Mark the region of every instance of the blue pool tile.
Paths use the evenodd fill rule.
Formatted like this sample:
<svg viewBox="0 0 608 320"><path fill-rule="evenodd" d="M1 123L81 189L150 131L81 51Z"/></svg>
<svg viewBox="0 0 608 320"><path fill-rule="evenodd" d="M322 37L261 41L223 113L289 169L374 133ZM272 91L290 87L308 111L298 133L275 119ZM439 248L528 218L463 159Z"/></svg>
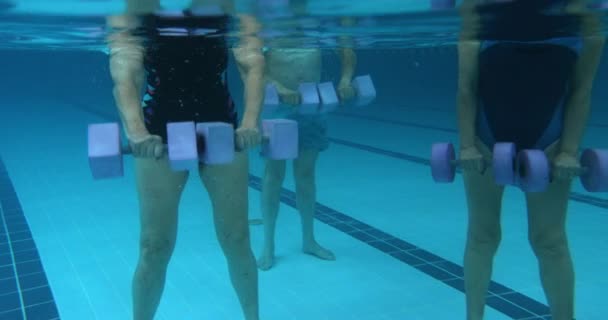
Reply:
<svg viewBox="0 0 608 320"><path fill-rule="evenodd" d="M407 264L412 266L416 265L425 264L426 262L406 252L400 251L402 252L394 252L390 254L390 255L403 262Z"/></svg>
<svg viewBox="0 0 608 320"><path fill-rule="evenodd" d="M16 264L17 270L17 272L19 276L23 276L35 273L42 272L43 270L40 260L33 260L35 261L30 261Z"/></svg>
<svg viewBox="0 0 608 320"><path fill-rule="evenodd" d="M457 277L439 268L432 264L424 264L416 266L415 267L415 268L432 277L438 280L444 282L448 280L455 279L457 278Z"/></svg>
<svg viewBox="0 0 608 320"><path fill-rule="evenodd" d="M21 309L14 309L14 310L3 312L0 309L0 320L23 320L23 313ZM38 318L34 318L32 319L36 319Z"/></svg>
<svg viewBox="0 0 608 320"><path fill-rule="evenodd" d="M366 230L366 234L367 233L375 237L376 239L381 240L385 240L394 238L393 236L378 229L372 229Z"/></svg>
<svg viewBox="0 0 608 320"><path fill-rule="evenodd" d="M8 265L6 266L0 266L0 279L15 278L14 269L12 265Z"/></svg>
<svg viewBox="0 0 608 320"><path fill-rule="evenodd" d="M8 251L0 251L3 254L0 254L0 266L4 266L9 265L13 263L12 257Z"/></svg>
<svg viewBox="0 0 608 320"><path fill-rule="evenodd" d="M7 210L4 210L4 218L8 231L11 232L11 226L14 225L20 224L27 223L25 216L22 214L15 214L15 209L13 209L11 214L10 215L11 212Z"/></svg>
<svg viewBox="0 0 608 320"><path fill-rule="evenodd" d="M444 282L451 287L464 293L465 291L464 283L464 279L460 278L453 278L455 279L451 279Z"/></svg>
<svg viewBox="0 0 608 320"><path fill-rule="evenodd" d="M35 273L27 275L19 275L19 284L21 289L24 290L48 285L48 280L44 272L37 272L39 273Z"/></svg>
<svg viewBox="0 0 608 320"><path fill-rule="evenodd" d="M407 242L397 238L392 238L394 239L387 239L386 242L400 249L405 250L411 250L417 248L416 246Z"/></svg>
<svg viewBox="0 0 608 320"><path fill-rule="evenodd" d="M355 228L349 224L343 223L336 223L338 224L334 224L333 227L345 233L350 233L355 231Z"/></svg>
<svg viewBox="0 0 608 320"><path fill-rule="evenodd" d="M46 320L57 319L59 318L58 311L54 302L45 303L29 306L25 308L27 319L42 319Z"/></svg>
<svg viewBox="0 0 608 320"><path fill-rule="evenodd" d="M0 298L0 312L4 312L13 310L21 308L21 304L20 299L18 292L8 293L10 294L1 295Z"/></svg>
<svg viewBox="0 0 608 320"><path fill-rule="evenodd" d="M500 295L500 297L517 305L538 315L544 316L550 314L550 310L547 306L524 295L520 293L514 292Z"/></svg>
<svg viewBox="0 0 608 320"><path fill-rule="evenodd" d="M31 238L29 239L18 241L11 241L11 246L14 253L24 251L35 250L36 248L34 241Z"/></svg>
<svg viewBox="0 0 608 320"><path fill-rule="evenodd" d="M356 230L353 232L349 233L351 236L364 242L369 242L375 239L370 235L366 233L361 231Z"/></svg>
<svg viewBox="0 0 608 320"><path fill-rule="evenodd" d="M53 301L53 296L51 291L48 286L41 286L43 287L38 287L26 290L22 290L23 303L26 307L34 305L48 302Z"/></svg>
<svg viewBox="0 0 608 320"><path fill-rule="evenodd" d="M513 292L513 290L505 286L500 284L493 281L492 281L489 286L489 291L494 294L497 295L499 295Z"/></svg>
<svg viewBox="0 0 608 320"><path fill-rule="evenodd" d="M349 224L358 229L363 231L366 230L373 229L373 227L362 222L355 220L353 220L349 222Z"/></svg>
<svg viewBox="0 0 608 320"><path fill-rule="evenodd" d="M520 319L535 316L534 314L515 305L497 296L489 296L486 301L486 304L495 309L498 310L514 319Z"/></svg>
<svg viewBox="0 0 608 320"><path fill-rule="evenodd" d="M445 261L444 259L425 250L419 249L413 249L415 250L410 250L407 252L429 263L437 262L441 261Z"/></svg>
<svg viewBox="0 0 608 320"><path fill-rule="evenodd" d="M40 259L37 250L29 250L25 251L15 252L14 257L15 263L21 263Z"/></svg>
<svg viewBox="0 0 608 320"><path fill-rule="evenodd" d="M436 266L459 277L464 277L464 272L463 267L452 262L445 260L447 261L443 261L437 262L435 264Z"/></svg>
<svg viewBox="0 0 608 320"><path fill-rule="evenodd" d="M379 241L374 241L368 242L369 245L383 252L388 253L396 252L401 250L383 241Z"/></svg>
<svg viewBox="0 0 608 320"><path fill-rule="evenodd" d="M0 296L6 295L12 293L17 292L17 284L14 278L7 278L9 279L0 280Z"/></svg>
<svg viewBox="0 0 608 320"><path fill-rule="evenodd" d="M317 215L316 218L320 221L325 223L331 225L339 224L341 222L334 218L323 214L324 215Z"/></svg>
<svg viewBox="0 0 608 320"><path fill-rule="evenodd" d="M21 206L14 191L10 190L3 192L0 196L0 201L2 204L3 211L8 212L9 212L14 209L21 209Z"/></svg>
<svg viewBox="0 0 608 320"><path fill-rule="evenodd" d="M16 232L10 234L11 240L12 241L17 241L31 239L32 237L31 232L28 230L24 231Z"/></svg>
<svg viewBox="0 0 608 320"><path fill-rule="evenodd" d="M9 233L11 233L25 231L29 230L29 227L27 223L14 223L10 225L9 224L8 229Z"/></svg>
<svg viewBox="0 0 608 320"><path fill-rule="evenodd" d="M23 212L21 208L19 206L18 208L14 208L8 209L10 208L4 208L3 211L5 219L13 217L23 217Z"/></svg>

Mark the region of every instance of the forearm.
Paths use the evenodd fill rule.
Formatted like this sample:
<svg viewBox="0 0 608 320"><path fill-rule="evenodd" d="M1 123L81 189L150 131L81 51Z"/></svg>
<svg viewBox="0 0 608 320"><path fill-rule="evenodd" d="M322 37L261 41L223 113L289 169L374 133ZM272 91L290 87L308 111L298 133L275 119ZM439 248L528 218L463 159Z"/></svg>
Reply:
<svg viewBox="0 0 608 320"><path fill-rule="evenodd" d="M140 96L140 83L135 79L130 79L128 80L124 80L114 83L113 93L116 105L123 123L123 126L127 132L138 132L145 131L145 122L142 110Z"/></svg>
<svg viewBox="0 0 608 320"><path fill-rule="evenodd" d="M566 102L563 129L560 141L560 151L564 153L575 154L578 152L585 130L590 112L591 102L591 95L596 72L600 61L604 45L604 37L587 37L584 41L583 48L575 69L573 80L571 86L572 90Z"/></svg>
<svg viewBox="0 0 608 320"><path fill-rule="evenodd" d="M357 62L357 57L355 51L351 48L343 48L339 50L339 54L341 62L341 83L347 82L345 83L350 83L354 76L355 71Z"/></svg>
<svg viewBox="0 0 608 320"><path fill-rule="evenodd" d="M132 30L136 27L138 22L135 16L131 15L108 16L107 23L111 28L118 30L109 35L107 39L110 51L109 62L110 73L113 83L113 94L116 106L119 112L124 128L128 133L133 132L141 132L146 129L141 104L140 95L144 80L143 53L144 49L141 42L141 39L133 35Z"/></svg>
<svg viewBox="0 0 608 320"><path fill-rule="evenodd" d="M244 98L245 108L242 121L243 125L254 126L257 124L260 115L264 92L264 77L263 66L251 66L243 78L244 82Z"/></svg>

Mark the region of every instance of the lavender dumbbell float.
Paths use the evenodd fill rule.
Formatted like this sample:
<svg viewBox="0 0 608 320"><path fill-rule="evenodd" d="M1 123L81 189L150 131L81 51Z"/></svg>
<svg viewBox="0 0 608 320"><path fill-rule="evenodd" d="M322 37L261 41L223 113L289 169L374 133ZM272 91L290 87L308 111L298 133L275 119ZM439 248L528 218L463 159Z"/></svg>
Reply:
<svg viewBox="0 0 608 320"><path fill-rule="evenodd" d="M300 104L297 109L300 114L309 114L328 113L334 111L341 103L339 99L333 82L324 82L322 83L301 83L298 88L298 92L300 96ZM367 75L355 77L352 83L356 93L356 97L354 102L356 106L365 106L371 103L376 97L376 90L371 76ZM281 104L277 90L274 85L268 84L265 89L264 107L266 111L272 111L277 109Z"/></svg>
<svg viewBox="0 0 608 320"><path fill-rule="evenodd" d="M197 169L199 162L208 165L229 163L233 161L236 149L234 129L231 124L219 122L200 123L188 122L167 123L167 144L165 148L165 153L168 157L172 171L185 171ZM123 176L123 156L133 153L129 147L122 144L120 136L120 128L118 123L101 123L88 125L88 150L89 166L94 179L105 179ZM264 120L262 124L263 138L262 155L270 159L277 160L295 159L298 155L298 130L296 121L281 119Z"/></svg>
<svg viewBox="0 0 608 320"><path fill-rule="evenodd" d="M494 147L492 160L486 160L486 164L492 166L496 183L500 185L512 185L520 187L524 192L543 192L551 181L551 166L543 150L521 150L518 154L514 143L496 143ZM608 192L608 150L586 149L582 154L580 161L581 167L578 174L585 189L590 192ZM461 163L456 158L456 154L453 145L449 143L437 143L432 146L431 169L434 181L440 183L449 183L453 181L455 176L455 168Z"/></svg>

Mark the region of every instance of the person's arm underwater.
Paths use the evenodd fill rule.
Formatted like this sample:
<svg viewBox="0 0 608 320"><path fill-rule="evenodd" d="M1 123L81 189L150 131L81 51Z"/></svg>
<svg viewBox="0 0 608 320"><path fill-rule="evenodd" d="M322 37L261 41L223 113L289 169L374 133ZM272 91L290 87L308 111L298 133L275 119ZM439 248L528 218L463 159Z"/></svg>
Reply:
<svg viewBox="0 0 608 320"><path fill-rule="evenodd" d="M233 50L238 66L244 86L244 101L245 105L244 112L240 126L237 130L237 138L241 141L237 141L242 148L250 147L259 143L261 138L258 133L257 129L263 101L264 91L264 80L265 60L262 51L263 44L261 40L258 36L260 29L260 24L253 16L243 14L238 15L240 24L239 38L239 42Z"/></svg>
<svg viewBox="0 0 608 320"><path fill-rule="evenodd" d="M560 141L559 152L574 156L576 155L579 149L590 112L591 96L594 80L601 58L605 42L605 38L602 33L601 22L597 14L593 13L586 9L586 1L582 0L576 0L567 10L567 14L580 16L582 19L582 27L581 31L583 42L579 58L575 66L573 76L570 85L571 92L566 102L564 124L562 135Z"/></svg>
<svg viewBox="0 0 608 320"><path fill-rule="evenodd" d="M484 169L484 164L482 156L476 145L476 135L475 121L477 113L478 79L478 55L480 48L480 42L477 38L477 32L479 25L479 16L476 11L476 7L479 1L475 0L465 0L462 4L460 9L462 17L462 25L460 38L458 44L458 72L457 95L457 106L458 124L460 144L460 158L462 162L463 169L470 169L480 171Z"/></svg>
<svg viewBox="0 0 608 320"><path fill-rule="evenodd" d="M113 83L113 94L122 122L123 126L134 156L151 157L160 158L164 152L161 138L150 134L146 128L141 103L141 91L144 84L145 74L143 62L144 49L141 39L133 34L133 29L138 25L138 18L130 13L134 12L140 14L153 10L155 1L129 0L127 4L127 14L108 17L107 24L113 30L107 38L110 51L110 60L109 64L111 76Z"/></svg>

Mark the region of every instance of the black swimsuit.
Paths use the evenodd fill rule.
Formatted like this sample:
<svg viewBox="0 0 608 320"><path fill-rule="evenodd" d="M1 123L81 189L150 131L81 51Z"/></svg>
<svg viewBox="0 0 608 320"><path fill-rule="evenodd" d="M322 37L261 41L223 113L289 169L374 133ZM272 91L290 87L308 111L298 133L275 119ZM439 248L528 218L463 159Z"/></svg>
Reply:
<svg viewBox="0 0 608 320"><path fill-rule="evenodd" d="M237 126L237 116L234 104L229 93L227 79L228 47L225 35L228 28L229 16L195 16L185 11L180 16L165 16L151 15L144 17L141 29L145 42L145 53L144 64L146 72L147 86L143 101L146 126L151 134L160 135L166 143L166 125L170 122L191 121L198 122L225 122Z"/></svg>
<svg viewBox="0 0 608 320"><path fill-rule="evenodd" d="M569 86L582 44L582 40L578 34L578 18L557 14L553 15L550 11L562 9L568 1L534 0L517 0L509 3L483 9L480 37L483 41L479 55L478 102L477 133L481 140L491 149L496 142L514 142L518 149L544 149L559 139L562 133L566 100L571 92Z"/></svg>

